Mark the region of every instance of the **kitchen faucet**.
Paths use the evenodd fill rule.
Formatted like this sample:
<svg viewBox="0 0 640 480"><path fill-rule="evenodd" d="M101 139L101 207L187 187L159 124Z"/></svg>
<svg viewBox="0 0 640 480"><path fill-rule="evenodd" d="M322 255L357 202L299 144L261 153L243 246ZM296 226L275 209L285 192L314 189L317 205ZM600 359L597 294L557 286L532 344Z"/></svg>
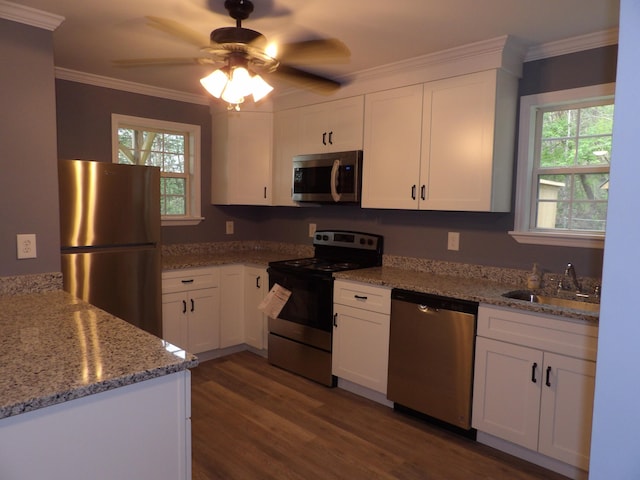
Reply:
<svg viewBox="0 0 640 480"><path fill-rule="evenodd" d="M582 287L579 281L578 281L574 266L572 263L568 263L565 269L564 275L560 279L557 290L558 290L558 294L562 290L566 290L569 288L565 288L564 279L567 277L569 277L575 288L576 293L582 293Z"/></svg>

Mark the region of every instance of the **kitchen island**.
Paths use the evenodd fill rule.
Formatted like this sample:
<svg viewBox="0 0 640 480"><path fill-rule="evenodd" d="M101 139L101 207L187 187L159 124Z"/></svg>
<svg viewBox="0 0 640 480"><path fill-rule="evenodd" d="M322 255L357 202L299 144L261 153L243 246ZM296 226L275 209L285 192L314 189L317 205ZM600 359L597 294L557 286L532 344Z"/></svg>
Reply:
<svg viewBox="0 0 640 480"><path fill-rule="evenodd" d="M60 289L41 292L0 296L0 478L7 480L31 478L100 479L125 478L190 479L190 369L198 364L196 358L174 346L72 296Z"/></svg>

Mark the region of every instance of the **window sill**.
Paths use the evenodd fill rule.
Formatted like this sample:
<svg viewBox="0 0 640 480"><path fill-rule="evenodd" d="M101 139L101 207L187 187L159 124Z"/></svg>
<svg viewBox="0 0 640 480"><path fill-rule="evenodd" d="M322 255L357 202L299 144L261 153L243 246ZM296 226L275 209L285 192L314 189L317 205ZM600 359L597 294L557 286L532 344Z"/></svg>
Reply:
<svg viewBox="0 0 640 480"><path fill-rule="evenodd" d="M205 217L179 217L175 218L167 217L162 217L161 226L193 226L197 225L203 221Z"/></svg>
<svg viewBox="0 0 640 480"><path fill-rule="evenodd" d="M538 232L510 231L509 233L518 243L542 245L574 247L587 248L595 248L604 249L604 235L582 234L552 233L554 232Z"/></svg>

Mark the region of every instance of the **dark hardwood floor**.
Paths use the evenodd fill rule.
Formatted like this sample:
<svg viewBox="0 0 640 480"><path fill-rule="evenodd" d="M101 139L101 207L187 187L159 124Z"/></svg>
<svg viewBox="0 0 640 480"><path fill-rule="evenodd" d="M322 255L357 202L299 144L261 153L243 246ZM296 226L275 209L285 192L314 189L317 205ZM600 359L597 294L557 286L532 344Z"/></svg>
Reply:
<svg viewBox="0 0 640 480"><path fill-rule="evenodd" d="M340 389L330 389L272 366L262 357L246 351L202 363L192 371L192 443L194 480L227 479L324 479L422 479L435 480L506 479L512 480L567 479L562 476L484 446Z"/></svg>

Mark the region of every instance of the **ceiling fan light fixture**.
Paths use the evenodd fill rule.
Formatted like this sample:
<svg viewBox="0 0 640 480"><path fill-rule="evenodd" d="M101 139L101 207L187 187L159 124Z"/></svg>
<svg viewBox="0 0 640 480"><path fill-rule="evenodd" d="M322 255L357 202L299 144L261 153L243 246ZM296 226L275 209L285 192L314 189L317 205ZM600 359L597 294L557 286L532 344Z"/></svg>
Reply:
<svg viewBox="0 0 640 480"><path fill-rule="evenodd" d="M251 81L252 87L252 95L255 103L263 98L270 93L274 88L264 80L261 76L256 74L252 77Z"/></svg>

